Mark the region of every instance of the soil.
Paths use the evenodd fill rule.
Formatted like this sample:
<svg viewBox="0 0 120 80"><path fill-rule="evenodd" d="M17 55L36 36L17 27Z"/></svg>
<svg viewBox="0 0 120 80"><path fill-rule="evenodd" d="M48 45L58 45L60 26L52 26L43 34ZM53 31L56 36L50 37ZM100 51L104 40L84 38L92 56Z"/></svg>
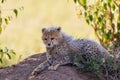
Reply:
<svg viewBox="0 0 120 80"><path fill-rule="evenodd" d="M37 54L27 58L23 61L16 65L14 65L10 67L1 68L0 71L0 80L30 80L29 78L31 73L35 67L41 63L46 60L45 53L41 54ZM70 65L63 65L65 66L61 66L55 71L50 71L46 69L46 70L41 73L37 76L32 79L33 80L100 80L90 72L83 72L83 71L78 69L76 66Z"/></svg>

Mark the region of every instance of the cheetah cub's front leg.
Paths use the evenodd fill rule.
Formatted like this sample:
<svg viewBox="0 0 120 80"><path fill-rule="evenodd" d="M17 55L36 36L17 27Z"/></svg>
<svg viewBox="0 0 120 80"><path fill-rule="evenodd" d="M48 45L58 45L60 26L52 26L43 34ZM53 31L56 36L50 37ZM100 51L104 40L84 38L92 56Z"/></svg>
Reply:
<svg viewBox="0 0 120 80"><path fill-rule="evenodd" d="M48 70L57 70L57 68L62 64L58 61L54 61L51 66L48 67Z"/></svg>
<svg viewBox="0 0 120 80"><path fill-rule="evenodd" d="M36 76L41 73L41 72L47 68L52 64L52 60L50 55L47 53L46 54L47 60L40 64L32 71L31 76Z"/></svg>
<svg viewBox="0 0 120 80"><path fill-rule="evenodd" d="M47 59L46 61L37 66L32 72L29 78L30 79L34 78L36 76L41 73L41 72L47 68L48 68L49 65L50 67L50 63Z"/></svg>

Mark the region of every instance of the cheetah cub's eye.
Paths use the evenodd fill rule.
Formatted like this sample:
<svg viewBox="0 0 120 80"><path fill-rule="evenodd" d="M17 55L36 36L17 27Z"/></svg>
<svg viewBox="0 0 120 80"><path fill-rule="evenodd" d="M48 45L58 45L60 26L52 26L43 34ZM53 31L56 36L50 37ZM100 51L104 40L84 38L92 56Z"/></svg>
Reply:
<svg viewBox="0 0 120 80"><path fill-rule="evenodd" d="M51 38L51 40L54 40L54 38Z"/></svg>
<svg viewBox="0 0 120 80"><path fill-rule="evenodd" d="M46 40L47 40L47 38L43 39Z"/></svg>

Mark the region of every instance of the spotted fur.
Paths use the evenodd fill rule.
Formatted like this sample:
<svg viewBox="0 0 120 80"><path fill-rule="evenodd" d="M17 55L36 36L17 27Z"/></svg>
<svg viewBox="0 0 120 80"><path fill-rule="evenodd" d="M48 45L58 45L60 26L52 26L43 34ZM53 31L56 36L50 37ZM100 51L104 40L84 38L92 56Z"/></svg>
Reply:
<svg viewBox="0 0 120 80"><path fill-rule="evenodd" d="M36 76L37 75L42 71L47 68L51 70L56 70L60 65L69 64L67 63L72 63L74 58L75 54L79 52L84 52L85 58L93 58L91 59L105 58L105 59L110 55L108 51L104 49L101 45L96 42L92 40L84 39L72 39L74 38L70 36L61 31L61 28L59 27L50 27L48 28L43 28L42 31L42 39L43 41L46 46L47 53L46 54L47 60L34 69L33 73L32 71L32 76Z"/></svg>

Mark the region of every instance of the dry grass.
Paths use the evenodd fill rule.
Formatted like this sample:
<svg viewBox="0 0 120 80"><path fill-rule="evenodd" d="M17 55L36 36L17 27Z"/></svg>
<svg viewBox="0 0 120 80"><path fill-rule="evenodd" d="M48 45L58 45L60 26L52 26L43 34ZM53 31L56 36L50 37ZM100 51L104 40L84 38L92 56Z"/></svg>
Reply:
<svg viewBox="0 0 120 80"><path fill-rule="evenodd" d="M0 35L0 41L1 47L5 47L12 48L17 54L18 55L14 56L14 59L10 60L11 61L5 60L3 66L7 65L7 66L12 64L17 63L27 57L33 54L40 53L45 51L45 48L41 40L41 30L42 28L47 26L56 25L61 26L64 31L76 37L80 37L84 38L85 37L90 38L94 38L93 34L93 30L86 24L83 18L79 19L77 18L76 14L75 5L73 1L74 0L69 0L69 2L66 1L68 0L11 0L6 0L9 2L4 5L7 5L7 7L13 7L11 8L22 6L24 6L24 11L20 12L20 13L17 19L14 19L6 28L2 33L2 35Z"/></svg>

